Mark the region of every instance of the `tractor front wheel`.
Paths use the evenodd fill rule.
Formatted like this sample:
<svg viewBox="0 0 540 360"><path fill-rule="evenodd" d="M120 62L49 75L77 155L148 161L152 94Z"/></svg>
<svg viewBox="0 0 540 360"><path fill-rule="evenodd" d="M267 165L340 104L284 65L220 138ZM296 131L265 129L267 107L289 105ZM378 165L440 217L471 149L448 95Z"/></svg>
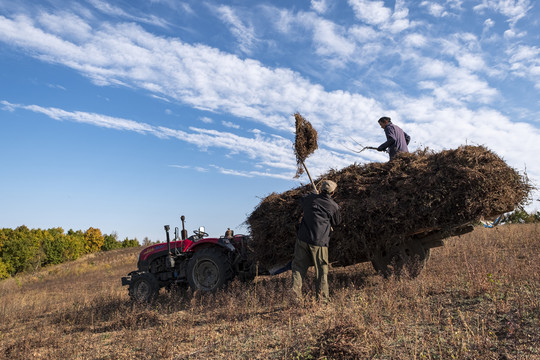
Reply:
<svg viewBox="0 0 540 360"><path fill-rule="evenodd" d="M157 280L153 274L149 273L142 273L133 275L129 288L129 294L131 299L136 302L141 303L150 302L156 298L159 292L159 284Z"/></svg>
<svg viewBox="0 0 540 360"><path fill-rule="evenodd" d="M199 250L195 253L188 263L187 274L188 281L193 291L199 290L203 292L213 292L222 287L233 278L233 273L230 260L226 253L221 249L216 247L212 247Z"/></svg>

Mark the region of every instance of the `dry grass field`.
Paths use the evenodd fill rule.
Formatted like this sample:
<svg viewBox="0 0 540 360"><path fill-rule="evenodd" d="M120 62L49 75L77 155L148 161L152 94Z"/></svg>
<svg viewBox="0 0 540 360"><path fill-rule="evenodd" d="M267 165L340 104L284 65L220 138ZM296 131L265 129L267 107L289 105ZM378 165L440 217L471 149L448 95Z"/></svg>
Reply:
<svg viewBox="0 0 540 360"><path fill-rule="evenodd" d="M126 288L121 288L120 277L135 269L138 249L123 249L89 256L70 263L46 268L37 273L23 275L0 282L0 358L7 359L540 359L540 226L536 224L519 225L505 225L492 229L479 228L460 238L447 239L445 247L433 249L425 271L416 279L384 279L376 275L370 264L331 269L330 278L332 301L330 305L316 303L308 293L304 307L289 306L287 294L291 272L273 277L259 277L249 285L236 282L218 294L204 295L181 292L162 292L155 304L139 305L130 303Z"/></svg>

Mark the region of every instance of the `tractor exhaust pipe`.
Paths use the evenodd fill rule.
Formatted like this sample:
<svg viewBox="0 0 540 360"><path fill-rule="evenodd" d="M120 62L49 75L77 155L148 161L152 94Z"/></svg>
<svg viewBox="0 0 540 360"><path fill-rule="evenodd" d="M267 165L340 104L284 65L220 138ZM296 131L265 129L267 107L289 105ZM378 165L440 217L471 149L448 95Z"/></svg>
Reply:
<svg viewBox="0 0 540 360"><path fill-rule="evenodd" d="M175 264L174 259L172 256L171 252L170 243L170 237L169 233L170 227L169 225L165 225L164 228L166 232L167 246L168 251L168 255L166 259L166 267L169 268L173 268Z"/></svg>
<svg viewBox="0 0 540 360"><path fill-rule="evenodd" d="M181 217L182 226L181 237L182 240L186 240L188 236L187 237L187 232L184 225L185 217L183 214Z"/></svg>
<svg viewBox="0 0 540 360"><path fill-rule="evenodd" d="M169 233L170 227L169 225L165 225L164 228L166 233L166 237L167 243L168 253L170 254L171 250L170 252L170 237Z"/></svg>

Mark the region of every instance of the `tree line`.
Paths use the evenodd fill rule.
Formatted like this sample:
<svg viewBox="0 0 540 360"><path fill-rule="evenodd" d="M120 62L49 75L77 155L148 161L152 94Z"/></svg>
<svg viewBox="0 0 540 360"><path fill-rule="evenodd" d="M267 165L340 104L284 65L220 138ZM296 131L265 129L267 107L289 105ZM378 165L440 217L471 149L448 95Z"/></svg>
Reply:
<svg viewBox="0 0 540 360"><path fill-rule="evenodd" d="M46 265L58 264L77 259L82 255L121 248L140 246L138 240L126 238L122 241L118 241L116 233L102 234L100 229L91 227L85 231L71 229L66 232L60 227L45 230L37 229L30 229L23 224L15 229L4 228L0 230L0 279L4 279L24 271L34 271Z"/></svg>
<svg viewBox="0 0 540 360"><path fill-rule="evenodd" d="M522 223L540 223L540 211L533 212L529 213L522 209L517 209L510 213L503 215L501 222L511 223L515 224Z"/></svg>

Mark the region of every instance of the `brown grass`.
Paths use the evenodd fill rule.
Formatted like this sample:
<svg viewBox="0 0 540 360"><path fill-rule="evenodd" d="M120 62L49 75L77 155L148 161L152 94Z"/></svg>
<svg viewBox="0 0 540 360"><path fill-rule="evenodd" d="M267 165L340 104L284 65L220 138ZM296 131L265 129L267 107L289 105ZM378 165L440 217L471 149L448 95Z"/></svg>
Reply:
<svg viewBox="0 0 540 360"><path fill-rule="evenodd" d="M381 279L367 263L330 270L331 305L317 304L308 291L304 307L288 305L289 273L274 277L260 277L248 284L234 282L224 291L210 295L192 294L188 292L163 292L154 304L143 306L130 303L126 289L120 286L120 277L135 268L138 249L123 249L86 257L71 263L47 268L36 274L20 276L0 282L0 358L13 359L366 359L540 359L540 227L536 224L500 226L494 229L479 228L463 237L449 239L445 247L434 249L424 272L417 279ZM308 280L306 290L313 288Z"/></svg>

